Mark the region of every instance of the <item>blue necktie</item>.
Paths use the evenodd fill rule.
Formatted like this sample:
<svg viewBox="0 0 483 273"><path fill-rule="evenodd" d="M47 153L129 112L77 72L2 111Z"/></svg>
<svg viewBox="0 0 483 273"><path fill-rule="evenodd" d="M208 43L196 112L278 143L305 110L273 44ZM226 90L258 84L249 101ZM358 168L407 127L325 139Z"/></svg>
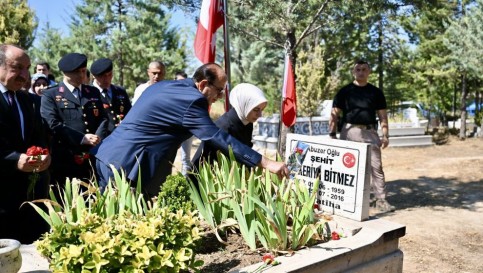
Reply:
<svg viewBox="0 0 483 273"><path fill-rule="evenodd" d="M73 93L79 101L80 103L81 99L81 93L79 89L80 88L75 87L73 91Z"/></svg>
<svg viewBox="0 0 483 273"><path fill-rule="evenodd" d="M109 103L111 103L111 99L108 92L108 89L103 89L102 92L104 93L105 97Z"/></svg>
<svg viewBox="0 0 483 273"><path fill-rule="evenodd" d="M19 111L18 106L15 99L15 95L14 91L7 91L8 95L8 98L12 114L17 124L19 129L21 130L20 112Z"/></svg>

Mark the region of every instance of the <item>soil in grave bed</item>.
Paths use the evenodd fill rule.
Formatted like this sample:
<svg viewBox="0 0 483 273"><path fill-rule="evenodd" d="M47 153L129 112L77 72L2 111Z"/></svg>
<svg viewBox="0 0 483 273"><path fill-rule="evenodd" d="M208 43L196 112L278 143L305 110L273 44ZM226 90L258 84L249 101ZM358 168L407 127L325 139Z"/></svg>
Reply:
<svg viewBox="0 0 483 273"><path fill-rule="evenodd" d="M205 261L200 272L205 273L217 273L228 272L236 269L240 269L262 261L263 252L253 251L245 244L241 234L229 232L221 239L225 240L226 244L220 243L213 232L206 232L197 243L196 253L196 259Z"/></svg>

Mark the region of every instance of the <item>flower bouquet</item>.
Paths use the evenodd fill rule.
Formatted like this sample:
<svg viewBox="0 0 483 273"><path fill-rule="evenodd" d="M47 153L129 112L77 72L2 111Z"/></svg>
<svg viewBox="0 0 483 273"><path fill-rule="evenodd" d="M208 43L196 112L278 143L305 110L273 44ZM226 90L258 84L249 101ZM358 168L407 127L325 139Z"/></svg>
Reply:
<svg viewBox="0 0 483 273"><path fill-rule="evenodd" d="M32 146L26 150L26 155L30 157L28 161L29 164L34 164L39 162L43 160L45 156L49 155L49 150L46 148L44 148L36 146ZM38 182L39 176L38 169L34 169L31 175L29 175L29 183L27 191L27 196L30 196L31 193L34 194L34 190L37 180Z"/></svg>

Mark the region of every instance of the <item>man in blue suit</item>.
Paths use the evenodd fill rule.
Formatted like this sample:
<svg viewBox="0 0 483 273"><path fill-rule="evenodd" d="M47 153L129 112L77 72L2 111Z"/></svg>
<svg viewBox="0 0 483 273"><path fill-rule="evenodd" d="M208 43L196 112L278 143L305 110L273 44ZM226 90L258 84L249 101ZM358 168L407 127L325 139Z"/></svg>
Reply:
<svg viewBox="0 0 483 273"><path fill-rule="evenodd" d="M149 197L155 197L159 192L160 186L171 172L172 166L178 149L182 142L194 135L203 141L209 142L213 146L227 155L229 146L231 146L238 161L248 166L260 166L280 176L288 176L287 166L282 162L271 161L217 127L210 118L208 111L209 105L222 97L228 77L220 66L213 63L203 65L197 69L192 79L159 82L149 87L139 99L116 130L100 144L96 155L97 161L96 165L98 172L101 186L106 187L108 179L114 176L109 166L111 164L117 169L124 168L130 181L137 181L139 173L141 179L143 192Z"/></svg>

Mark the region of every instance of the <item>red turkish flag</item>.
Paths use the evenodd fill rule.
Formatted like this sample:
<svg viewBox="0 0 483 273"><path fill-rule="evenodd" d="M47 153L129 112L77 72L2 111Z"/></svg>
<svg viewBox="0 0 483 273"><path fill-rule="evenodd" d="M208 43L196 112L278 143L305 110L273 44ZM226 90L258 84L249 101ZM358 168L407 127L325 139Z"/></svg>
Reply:
<svg viewBox="0 0 483 273"><path fill-rule="evenodd" d="M282 115L282 120L285 126L289 127L294 125L296 121L296 89L294 75L289 55L287 53L285 60L284 80L283 89Z"/></svg>
<svg viewBox="0 0 483 273"><path fill-rule="evenodd" d="M194 43L195 55L202 63L214 62L215 59L216 31L219 27L223 25L224 21L224 17L222 7L222 0L203 0L201 7L200 16L197 30Z"/></svg>

